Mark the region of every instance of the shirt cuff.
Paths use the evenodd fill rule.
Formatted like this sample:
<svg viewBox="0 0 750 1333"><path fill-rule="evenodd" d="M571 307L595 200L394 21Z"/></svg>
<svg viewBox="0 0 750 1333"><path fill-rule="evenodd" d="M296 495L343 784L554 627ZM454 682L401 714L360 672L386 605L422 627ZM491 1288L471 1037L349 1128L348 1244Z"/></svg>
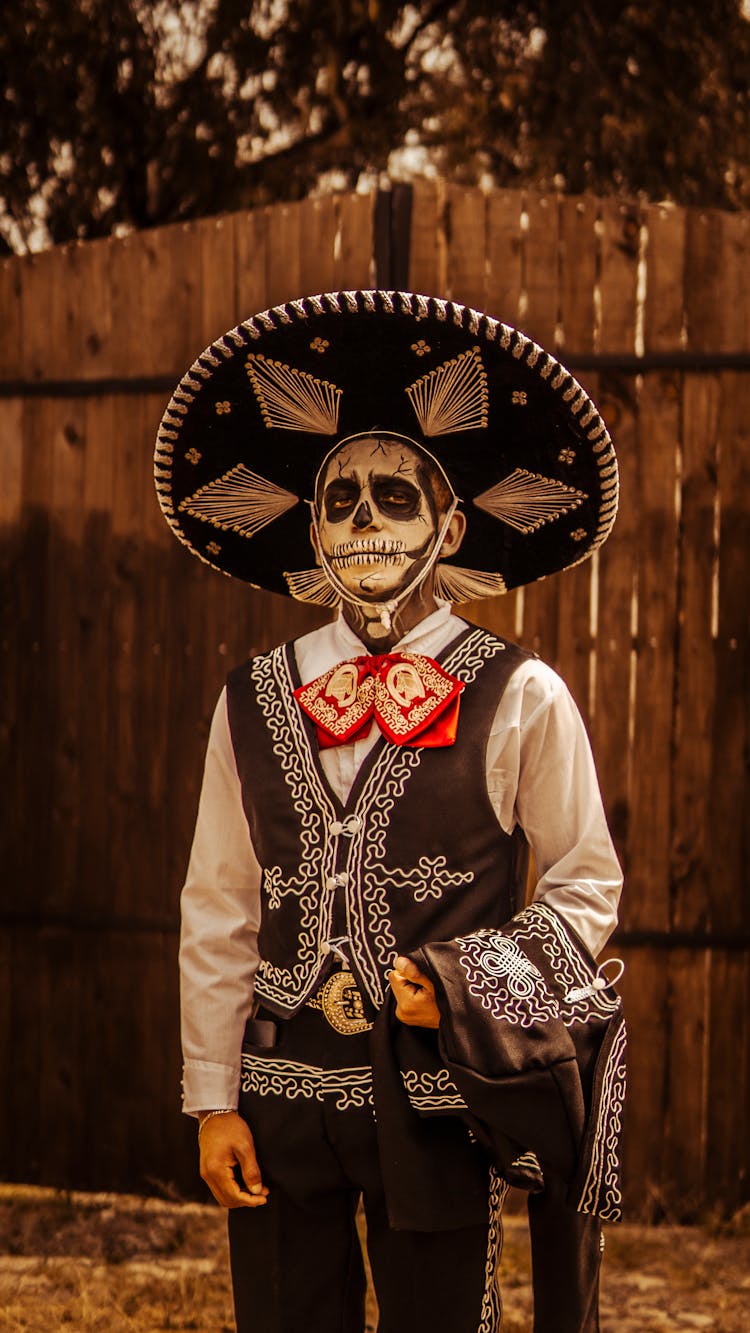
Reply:
<svg viewBox="0 0 750 1333"><path fill-rule="evenodd" d="M182 1109L185 1114L195 1116L201 1111L213 1109L236 1109L238 1104L240 1077L240 1068L207 1061L185 1060L183 1068L182 1091Z"/></svg>

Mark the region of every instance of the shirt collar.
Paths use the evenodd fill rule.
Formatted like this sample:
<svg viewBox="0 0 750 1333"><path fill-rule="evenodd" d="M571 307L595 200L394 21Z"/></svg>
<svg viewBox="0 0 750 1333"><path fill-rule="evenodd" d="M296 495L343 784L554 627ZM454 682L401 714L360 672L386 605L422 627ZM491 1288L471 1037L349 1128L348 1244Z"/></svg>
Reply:
<svg viewBox="0 0 750 1333"><path fill-rule="evenodd" d="M449 602L436 597L437 609L424 618L409 630L389 651L398 651L404 648L417 652L423 651L430 656L427 649L419 646L432 640L433 636L445 628L452 615L452 608ZM344 619L342 608L333 626L337 649L341 651L342 660L352 657L369 654L372 650L367 648Z"/></svg>

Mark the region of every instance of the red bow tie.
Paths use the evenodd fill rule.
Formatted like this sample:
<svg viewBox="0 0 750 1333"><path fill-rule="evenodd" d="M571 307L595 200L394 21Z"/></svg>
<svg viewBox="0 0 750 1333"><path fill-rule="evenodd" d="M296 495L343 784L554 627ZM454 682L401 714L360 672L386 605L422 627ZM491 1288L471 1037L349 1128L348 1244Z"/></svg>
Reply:
<svg viewBox="0 0 750 1333"><path fill-rule="evenodd" d="M304 711L315 723L321 749L339 745L367 736L374 717L384 735L395 744L436 747L454 744L457 731L459 702L463 684L430 658L419 654L395 652L379 655L359 657L342 662L318 678L294 691L295 696Z"/></svg>

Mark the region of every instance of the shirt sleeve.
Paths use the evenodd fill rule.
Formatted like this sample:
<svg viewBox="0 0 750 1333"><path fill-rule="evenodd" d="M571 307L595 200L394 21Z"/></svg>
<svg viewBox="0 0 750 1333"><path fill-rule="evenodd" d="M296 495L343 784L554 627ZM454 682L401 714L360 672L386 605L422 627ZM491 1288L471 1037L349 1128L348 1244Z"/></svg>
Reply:
<svg viewBox="0 0 750 1333"><path fill-rule="evenodd" d="M260 867L254 851L243 807L227 715L226 694L223 690L214 713L207 750L197 821L185 884L181 896L180 984L183 1061L183 1111L194 1115L200 1110L238 1106L242 1036L252 1003L254 978L258 963L257 936L260 914Z"/></svg>
<svg viewBox="0 0 750 1333"><path fill-rule="evenodd" d="M617 910L622 884L622 874L608 829L590 744L579 712L564 682L546 665L534 659L521 666L510 679L494 719L487 751L488 792L501 826L509 833L520 823L533 852L538 879L532 898L556 908L596 956L617 924Z"/></svg>

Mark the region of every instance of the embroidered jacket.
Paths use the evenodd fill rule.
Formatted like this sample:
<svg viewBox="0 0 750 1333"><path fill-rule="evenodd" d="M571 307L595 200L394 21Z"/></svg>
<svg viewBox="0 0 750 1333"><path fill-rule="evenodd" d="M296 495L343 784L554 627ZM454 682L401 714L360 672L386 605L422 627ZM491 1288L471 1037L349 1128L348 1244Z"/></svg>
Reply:
<svg viewBox="0 0 750 1333"><path fill-rule="evenodd" d="M520 828L508 836L499 825L486 791L485 760L489 726L509 677L528 653L482 630L469 626L439 655L443 667L465 684L456 744L437 750L401 747L380 738L364 762L345 806L332 793L321 768L313 725L292 696L299 683L292 644L265 653L229 675L227 687L228 715L246 815L263 874L256 997L270 1010L283 1016L295 1012L320 984L332 965L329 942L342 939L370 1016L384 1004L385 976L397 953L509 920L522 896L526 870L526 843Z"/></svg>
<svg viewBox="0 0 750 1333"><path fill-rule="evenodd" d="M537 902L522 911L500 930L484 929L444 943L429 944L413 953L414 962L434 980L440 1012L439 1055L462 1097L475 1128L509 1182L536 1189L543 1183L539 1163L567 1181L570 1206L612 1222L621 1216L620 1180L622 1115L626 1077L626 1032L620 997L571 928L551 907Z"/></svg>

